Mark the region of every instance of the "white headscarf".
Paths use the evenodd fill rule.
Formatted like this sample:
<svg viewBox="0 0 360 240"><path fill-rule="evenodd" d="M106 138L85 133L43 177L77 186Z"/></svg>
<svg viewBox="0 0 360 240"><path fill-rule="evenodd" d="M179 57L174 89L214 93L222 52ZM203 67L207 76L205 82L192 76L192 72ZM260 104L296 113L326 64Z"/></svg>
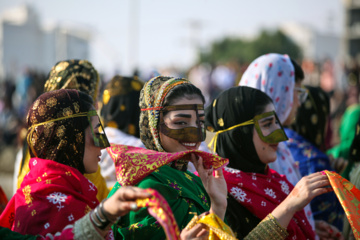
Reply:
<svg viewBox="0 0 360 240"><path fill-rule="evenodd" d="M283 55L272 53L263 55L254 60L249 66L243 75L239 84L241 86L249 86L260 90L264 92L269 96L270 96L274 103L276 112L279 118L282 123L286 120L290 113L293 103L293 92L295 84L295 80L294 67L288 55Z"/></svg>

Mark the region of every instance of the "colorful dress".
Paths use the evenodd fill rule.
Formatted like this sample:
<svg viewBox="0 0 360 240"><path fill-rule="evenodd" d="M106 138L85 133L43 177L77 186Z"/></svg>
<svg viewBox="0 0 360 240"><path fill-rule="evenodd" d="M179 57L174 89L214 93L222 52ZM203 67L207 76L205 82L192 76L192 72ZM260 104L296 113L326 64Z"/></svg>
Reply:
<svg viewBox="0 0 360 240"><path fill-rule="evenodd" d="M205 111L206 126L208 130L215 132L217 144L216 151L220 157L229 158L229 163L224 172L224 176L227 183L228 197L228 205L226 214L226 218L229 225L237 234L238 237L245 237L270 213L284 200L293 188L293 186L285 175L279 174L268 166L264 159L260 159L253 140L256 130L254 124L242 124L252 120L259 114L258 109L264 108L271 103L271 99L266 94L259 90L251 87L239 86L227 90L220 94ZM312 226L307 217L312 217L311 212L306 209L297 212L294 216L287 229L289 235L287 239L291 239L296 236L303 236L298 239L314 239L315 233ZM269 235L265 232L261 234L265 238ZM273 161L275 158L275 152L273 152Z"/></svg>
<svg viewBox="0 0 360 240"><path fill-rule="evenodd" d="M162 152L129 146L112 144L107 150L109 154L114 161L118 180L109 195L111 196L122 186L126 186L133 185L144 189L151 188L156 190L165 198L174 214L177 223L180 229L183 229L194 216L194 214L199 215L204 212L209 211L210 207L210 199L203 186L200 178L187 171L181 171L171 167L167 164L182 159L189 159L189 154L196 153L202 157L205 165L213 166L214 170L220 168L226 165L228 160L212 154L195 150L173 153ZM150 236L154 239L165 239L165 234L162 228L155 218L149 214L144 207L139 211L130 213L122 217L118 223L113 226L115 239L138 239L142 236Z"/></svg>
<svg viewBox="0 0 360 240"><path fill-rule="evenodd" d="M302 176L306 176L313 173L325 170L334 171L330 164L330 161L327 155L322 152L312 144L301 136L295 132L289 129L285 128L285 131L289 139L286 143L290 150L292 154L299 164L299 168ZM344 212L339 201L338 201L334 192L328 192L330 193L323 194L313 199L310 203L313 215L315 220L323 220L337 227L341 231L343 226L343 222Z"/></svg>
<svg viewBox="0 0 360 240"><path fill-rule="evenodd" d="M54 161L37 158L31 158L29 167L31 171L25 177L21 187L11 199L0 217L1 226L23 234L28 234L35 235L39 234L44 236L48 233L53 234L61 230L66 226L75 222L97 206L99 202L97 201L96 196L97 190L93 183L84 177L77 169Z"/></svg>
<svg viewBox="0 0 360 240"><path fill-rule="evenodd" d="M193 217L193 213L197 213L198 215L210 209L210 199L201 182L200 178L189 172L184 172L174 169L166 165L159 168L148 176L144 178L141 182L135 185L136 186L144 189L148 188L152 188L158 191L166 200L171 208L180 229L183 229ZM113 226L114 235L115 239L140 239L146 236L150 239L165 239L165 234L161 226L153 217L148 214L147 209L143 208L136 212L131 212L127 215L121 218L119 222ZM117 189L121 187L120 183L116 183L108 197L112 196Z"/></svg>

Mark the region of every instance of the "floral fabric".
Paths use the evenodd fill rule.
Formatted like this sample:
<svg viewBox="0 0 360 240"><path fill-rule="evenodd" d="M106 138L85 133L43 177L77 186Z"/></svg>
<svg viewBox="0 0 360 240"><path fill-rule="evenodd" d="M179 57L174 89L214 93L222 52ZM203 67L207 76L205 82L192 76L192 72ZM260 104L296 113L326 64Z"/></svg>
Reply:
<svg viewBox="0 0 360 240"><path fill-rule="evenodd" d="M108 152L115 164L117 180L121 186L134 185L160 167L164 165L179 160L190 159L190 153L195 153L203 158L204 164L209 167L211 166L215 169L218 169L227 165L229 160L218 156L197 150L191 150L173 153L163 152L159 152L137 147L123 145L111 144L111 147L107 148Z"/></svg>
<svg viewBox="0 0 360 240"><path fill-rule="evenodd" d="M88 180L76 169L53 161L33 157L30 161L30 171L24 180L21 186L13 197L0 217L1 226L23 234L28 234L35 235L39 234L44 236L48 233L54 234L62 230L66 226L75 222L97 206L99 202L97 201L96 196L97 190L93 183Z"/></svg>
<svg viewBox="0 0 360 240"><path fill-rule="evenodd" d="M287 179L284 175L280 175L275 171L268 168L267 174L254 173L250 173L226 167L223 171L227 184L228 193L237 200L240 204L244 206L251 212L260 219L263 219L277 207L287 196L293 188L292 184ZM315 239L315 234L310 223L308 221L303 210L296 213L290 222L287 228L289 235L287 239Z"/></svg>

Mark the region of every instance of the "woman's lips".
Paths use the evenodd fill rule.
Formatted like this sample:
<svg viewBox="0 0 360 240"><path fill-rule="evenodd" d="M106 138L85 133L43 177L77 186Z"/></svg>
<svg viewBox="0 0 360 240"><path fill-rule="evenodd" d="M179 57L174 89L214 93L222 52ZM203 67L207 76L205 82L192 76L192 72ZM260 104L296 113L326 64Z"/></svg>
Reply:
<svg viewBox="0 0 360 240"><path fill-rule="evenodd" d="M199 143L193 142L181 142L182 145L186 148L190 150L197 150L199 146Z"/></svg>
<svg viewBox="0 0 360 240"><path fill-rule="evenodd" d="M274 149L276 152L278 147L278 142L277 144L270 144L270 147Z"/></svg>

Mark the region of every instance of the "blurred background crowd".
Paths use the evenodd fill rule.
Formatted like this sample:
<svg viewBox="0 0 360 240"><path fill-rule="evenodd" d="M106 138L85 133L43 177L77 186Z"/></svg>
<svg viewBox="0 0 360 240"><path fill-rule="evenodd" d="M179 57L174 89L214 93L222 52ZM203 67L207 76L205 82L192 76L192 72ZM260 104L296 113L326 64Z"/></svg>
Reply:
<svg viewBox="0 0 360 240"><path fill-rule="evenodd" d="M51 68L56 62L66 59L88 59L100 73L101 90L115 74L134 75L145 81L156 75L178 76L187 78L203 91L207 105L222 91L238 84L248 65L259 56L270 52L287 54L301 64L305 74L304 85L319 86L330 95L331 103L331 118L329 148L339 143L339 131L340 120L348 106L359 103L360 73L360 1L352 0L290 1L279 1L271 4L264 0L253 3L232 0L220 1L180 1L183 3L170 3L165 0L155 0L150 3L143 0L111 1L99 4L81 0L74 3L70 0L58 2L36 1L21 1L0 1L0 181L8 197L12 196L12 181L16 154L22 146L26 135L25 118L29 106L43 91L44 83Z"/></svg>

